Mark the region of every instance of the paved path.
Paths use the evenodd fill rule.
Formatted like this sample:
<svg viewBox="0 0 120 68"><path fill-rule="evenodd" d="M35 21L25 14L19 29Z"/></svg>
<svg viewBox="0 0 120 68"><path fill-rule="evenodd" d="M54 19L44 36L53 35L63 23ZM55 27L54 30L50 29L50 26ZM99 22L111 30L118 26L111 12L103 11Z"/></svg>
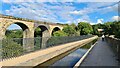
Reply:
<svg viewBox="0 0 120 68"><path fill-rule="evenodd" d="M117 63L116 58L114 54L110 48L110 47L105 41L101 41L101 39L100 39L93 49L88 55L81 65L82 66L118 66L118 61Z"/></svg>

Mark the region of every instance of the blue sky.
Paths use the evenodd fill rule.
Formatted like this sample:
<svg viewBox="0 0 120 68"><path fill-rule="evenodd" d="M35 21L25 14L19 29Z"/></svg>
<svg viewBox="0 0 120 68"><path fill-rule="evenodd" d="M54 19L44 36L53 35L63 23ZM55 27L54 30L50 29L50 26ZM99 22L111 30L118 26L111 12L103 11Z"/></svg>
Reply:
<svg viewBox="0 0 120 68"><path fill-rule="evenodd" d="M0 4L2 6L2 10L0 12L1 14L10 15L18 17L26 18L31 19L42 21L46 21L56 23L69 24L73 23L78 24L76 23L84 21L87 22L91 24L103 23L105 22L118 20L119 16L118 15L118 2L38 2L31 0L33 1L27 2L20 2L18 1L20 0L16 0L19 2L12 2L14 1L8 0L2 0L2 4ZM8 28L10 29L14 29L18 27L19 26L13 25Z"/></svg>

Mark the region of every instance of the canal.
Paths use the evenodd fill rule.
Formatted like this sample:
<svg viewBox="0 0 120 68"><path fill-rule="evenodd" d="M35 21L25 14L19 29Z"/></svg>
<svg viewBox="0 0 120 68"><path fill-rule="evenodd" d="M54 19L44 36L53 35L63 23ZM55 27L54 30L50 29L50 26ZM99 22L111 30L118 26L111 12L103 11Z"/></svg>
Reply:
<svg viewBox="0 0 120 68"><path fill-rule="evenodd" d="M96 39L92 41L91 42L86 44L81 47L81 46L75 48L69 51L67 51L67 52L62 54L58 56L43 63L38 65L39 66L34 67L36 68L40 68L38 67L42 66L50 68L53 68L57 66L66 66L70 68L72 68L80 59L88 50L91 46L92 45L98 40Z"/></svg>

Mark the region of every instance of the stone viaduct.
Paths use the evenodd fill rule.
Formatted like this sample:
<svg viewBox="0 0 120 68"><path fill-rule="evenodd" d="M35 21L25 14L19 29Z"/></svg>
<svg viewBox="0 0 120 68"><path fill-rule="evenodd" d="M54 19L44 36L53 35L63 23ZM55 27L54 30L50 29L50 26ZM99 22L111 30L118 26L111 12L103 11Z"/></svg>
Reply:
<svg viewBox="0 0 120 68"><path fill-rule="evenodd" d="M8 27L12 24L16 24L20 26L22 28L23 32L23 46L24 48L28 47L26 48L30 47L31 48L33 46L34 42L33 43L34 39L30 39L35 37L34 36L35 29L39 27L40 28L42 33L41 37L51 37L54 30L55 31L62 30L63 29L63 25L52 23L38 21L25 19L21 18L18 18L11 16L0 15L0 39L1 39L5 38L5 34ZM46 39L43 39L41 40L45 42ZM43 45L45 44L43 43L42 43ZM30 43L27 43L28 42Z"/></svg>

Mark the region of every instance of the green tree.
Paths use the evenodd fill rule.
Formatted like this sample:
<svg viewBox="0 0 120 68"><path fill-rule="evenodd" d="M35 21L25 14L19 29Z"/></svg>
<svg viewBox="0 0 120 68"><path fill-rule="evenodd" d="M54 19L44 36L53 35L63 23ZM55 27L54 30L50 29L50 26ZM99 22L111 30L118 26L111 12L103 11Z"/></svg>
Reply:
<svg viewBox="0 0 120 68"><path fill-rule="evenodd" d="M92 25L93 31L93 35L99 35L98 28L98 26L94 25Z"/></svg>
<svg viewBox="0 0 120 68"><path fill-rule="evenodd" d="M111 28L114 30L112 30L114 33L116 38L120 38L120 21L116 22L113 22L113 24Z"/></svg>
<svg viewBox="0 0 120 68"><path fill-rule="evenodd" d="M57 31L53 33L53 36L56 37L63 36L67 36L67 34L65 32L61 31Z"/></svg>
<svg viewBox="0 0 120 68"><path fill-rule="evenodd" d="M76 27L77 27L73 22L70 26L72 26L76 31Z"/></svg>
<svg viewBox="0 0 120 68"><path fill-rule="evenodd" d="M80 33L78 29L77 28L77 24L76 26L73 22L70 26L72 26L73 27L75 31L74 35L76 36L80 36Z"/></svg>
<svg viewBox="0 0 120 68"><path fill-rule="evenodd" d="M7 30L6 33L6 37L9 38L22 38L23 36L23 31L21 30Z"/></svg>
<svg viewBox="0 0 120 68"><path fill-rule="evenodd" d="M40 29L39 27L35 29L35 34L34 32L35 37L41 37L42 33L41 35L42 31L41 33L41 27Z"/></svg>
<svg viewBox="0 0 120 68"><path fill-rule="evenodd" d="M113 22L108 22L104 24L105 28L104 26L105 34L106 35L111 35L115 33L113 33L114 31L112 29Z"/></svg>
<svg viewBox="0 0 120 68"><path fill-rule="evenodd" d="M76 31L72 26L68 25L63 28L63 32L64 32L69 36L75 36Z"/></svg>
<svg viewBox="0 0 120 68"><path fill-rule="evenodd" d="M80 22L79 24L78 22L78 30L79 30L81 35L83 35L92 34L93 32L92 26L88 23L84 22Z"/></svg>
<svg viewBox="0 0 120 68"><path fill-rule="evenodd" d="M105 29L105 24L99 24L101 23L93 25L92 26L93 30L93 34L96 35L100 36L105 32L99 32L98 29Z"/></svg>
<svg viewBox="0 0 120 68"><path fill-rule="evenodd" d="M22 46L20 46L22 45L17 43L19 42L15 42L17 39L14 41L12 40L14 39L5 39L3 40L2 41L2 58L6 58L15 57L21 55L22 55L25 50L24 51Z"/></svg>

